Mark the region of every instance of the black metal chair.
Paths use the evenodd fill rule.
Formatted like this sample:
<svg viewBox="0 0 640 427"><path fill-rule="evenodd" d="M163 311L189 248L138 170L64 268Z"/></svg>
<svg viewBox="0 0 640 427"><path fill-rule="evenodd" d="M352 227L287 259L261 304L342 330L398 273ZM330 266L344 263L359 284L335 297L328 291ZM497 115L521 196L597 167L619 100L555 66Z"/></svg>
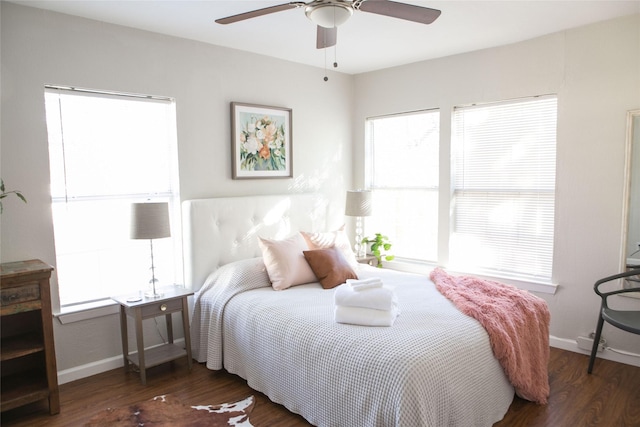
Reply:
<svg viewBox="0 0 640 427"><path fill-rule="evenodd" d="M636 334L640 334L640 311L622 310L613 309L608 306L607 299L610 296L633 292L640 292L640 286L632 287L605 292L598 288L603 284L615 280L640 275L640 267L635 269L607 277L597 281L594 286L594 291L601 297L602 301L596 330L588 368L589 375L593 368L604 322L605 321L614 326L623 330ZM637 279L631 282L636 283Z"/></svg>

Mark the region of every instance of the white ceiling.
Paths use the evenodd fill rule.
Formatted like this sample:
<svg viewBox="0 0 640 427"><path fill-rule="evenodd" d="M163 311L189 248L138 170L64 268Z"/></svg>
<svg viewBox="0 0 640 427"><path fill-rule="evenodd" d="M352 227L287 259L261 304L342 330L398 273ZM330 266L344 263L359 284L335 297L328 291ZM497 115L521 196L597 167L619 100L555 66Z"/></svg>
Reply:
<svg viewBox="0 0 640 427"><path fill-rule="evenodd" d="M335 58L339 65L337 71L354 74L491 47L508 44L595 22L640 12L640 0L628 1L603 0L595 1L569 0L511 0L493 1L475 0L459 1L401 0L403 2L442 10L441 16L430 26L358 11L338 30L338 41L336 49L319 50L315 48L316 27L306 17L302 8L293 9L226 25L215 24L215 19L270 6L287 3L287 1L259 1L237 0L233 1L119 0L10 0L11 2L107 22L257 53L314 66L331 68Z"/></svg>

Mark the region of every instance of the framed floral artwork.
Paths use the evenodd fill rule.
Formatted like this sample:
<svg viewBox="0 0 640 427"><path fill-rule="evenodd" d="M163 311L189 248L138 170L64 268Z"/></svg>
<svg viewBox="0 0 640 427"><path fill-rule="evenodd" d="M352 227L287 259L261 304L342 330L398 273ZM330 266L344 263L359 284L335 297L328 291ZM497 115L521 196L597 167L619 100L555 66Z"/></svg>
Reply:
<svg viewBox="0 0 640 427"><path fill-rule="evenodd" d="M231 102L232 126L232 179L267 178L288 178L293 176L292 171L292 109Z"/></svg>

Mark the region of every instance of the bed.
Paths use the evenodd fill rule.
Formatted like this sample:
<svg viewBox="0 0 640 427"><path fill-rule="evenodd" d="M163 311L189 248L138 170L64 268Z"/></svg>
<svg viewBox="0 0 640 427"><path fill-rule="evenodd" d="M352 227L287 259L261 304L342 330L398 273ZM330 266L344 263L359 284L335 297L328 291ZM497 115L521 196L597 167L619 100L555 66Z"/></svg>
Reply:
<svg viewBox="0 0 640 427"><path fill-rule="evenodd" d="M196 291L191 329L194 357L210 369L224 369L247 380L248 385L318 426L489 426L503 418L514 397L514 389L492 350L487 331L474 319L464 314L439 292L426 276L359 265L357 273L359 279L378 277L396 290L399 313L391 327L360 326L336 323L334 319L334 291L314 282L275 291L272 287L257 243L258 237L285 238L300 231L332 230L340 224L331 224L328 218L342 219L322 197L312 194L245 197L191 200L183 203L185 275Z"/></svg>

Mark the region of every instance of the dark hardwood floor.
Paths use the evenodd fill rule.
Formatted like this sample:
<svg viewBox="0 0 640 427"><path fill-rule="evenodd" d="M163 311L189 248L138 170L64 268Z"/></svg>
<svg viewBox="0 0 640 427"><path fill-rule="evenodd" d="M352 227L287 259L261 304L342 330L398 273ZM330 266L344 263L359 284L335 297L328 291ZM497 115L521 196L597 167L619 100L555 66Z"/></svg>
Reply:
<svg viewBox="0 0 640 427"><path fill-rule="evenodd" d="M196 364L189 374L185 361L178 361L149 369L147 375L147 386L141 385L137 374L118 369L62 385L60 389L61 413L51 417L44 402L2 413L1 426L80 426L94 414L108 407L124 406L164 394L173 394L187 405L205 405L239 400L249 395L256 396L256 405L250 417L253 426L293 427L309 425L303 418L270 401L267 397L249 388L244 380L229 373L208 371L204 365ZM506 416L495 427L566 427L580 426L627 427L640 426L640 368L599 359L596 363L592 376L586 373L588 360L587 356L552 348L549 369L551 392L549 404L543 406L515 398Z"/></svg>

